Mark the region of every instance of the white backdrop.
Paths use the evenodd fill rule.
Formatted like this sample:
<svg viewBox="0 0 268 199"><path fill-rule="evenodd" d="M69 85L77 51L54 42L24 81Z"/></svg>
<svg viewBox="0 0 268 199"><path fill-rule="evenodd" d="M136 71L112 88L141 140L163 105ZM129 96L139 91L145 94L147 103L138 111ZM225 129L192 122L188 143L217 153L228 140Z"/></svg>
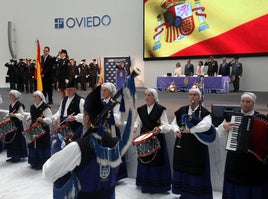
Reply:
<svg viewBox="0 0 268 199"><path fill-rule="evenodd" d="M143 74L136 78L136 85L140 87L156 87L156 77L173 71L175 67L175 62L180 61L184 67L186 60L181 60L143 61L143 1L121 0L106 1L102 0L92 2L84 0L78 1L64 0L66 1L55 1L49 0L45 1L29 0L26 1L14 0L7 1L1 0L0 15L0 82L0 87L6 87L9 85L3 82L7 69L4 65L11 57L8 47L7 25L10 20L13 25L14 45L17 58L35 58L36 49L35 40L40 39L41 47L50 46L52 55L56 55L61 48L67 49L69 55L79 61L83 58L90 59L95 57L124 56L130 56L132 65L140 68ZM241 80L241 89L255 91L268 91L267 84L268 84L267 75L268 74L267 57L251 57L249 58L241 58L244 68L244 75ZM54 29L54 19L62 17L65 18L71 17L80 19L86 16L102 16L108 14L111 18L111 22L109 26L89 27L90 28L81 27L58 29ZM200 59L196 59L191 61L195 66Z"/></svg>

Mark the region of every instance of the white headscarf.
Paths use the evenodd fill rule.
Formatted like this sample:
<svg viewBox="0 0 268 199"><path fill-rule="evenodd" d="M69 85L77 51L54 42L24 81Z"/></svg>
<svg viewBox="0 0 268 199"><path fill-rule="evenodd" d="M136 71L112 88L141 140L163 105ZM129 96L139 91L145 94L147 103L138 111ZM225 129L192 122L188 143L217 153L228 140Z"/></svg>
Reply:
<svg viewBox="0 0 268 199"><path fill-rule="evenodd" d="M114 84L109 82L105 82L107 83L103 83L102 86L103 87L107 88L112 94L113 97L116 93L116 88Z"/></svg>
<svg viewBox="0 0 268 199"><path fill-rule="evenodd" d="M10 90L10 92L9 93L13 95L14 95L17 100L21 100L21 97L22 95L19 91L15 90Z"/></svg>
<svg viewBox="0 0 268 199"><path fill-rule="evenodd" d="M241 96L241 100L243 97L247 97L251 99L253 99L251 100L255 103L257 98L255 94L251 92L244 92Z"/></svg>
<svg viewBox="0 0 268 199"><path fill-rule="evenodd" d="M192 91L197 92L197 93L201 99L201 92L199 88L195 86L194 86L190 89L189 90L189 94L191 90Z"/></svg>
<svg viewBox="0 0 268 199"><path fill-rule="evenodd" d="M44 95L41 91L36 91L32 94L34 95L38 95L45 104L46 102Z"/></svg>
<svg viewBox="0 0 268 199"><path fill-rule="evenodd" d="M147 88L145 92L147 92L147 91L153 94L155 101L157 104L159 101L158 94L156 89L152 88Z"/></svg>

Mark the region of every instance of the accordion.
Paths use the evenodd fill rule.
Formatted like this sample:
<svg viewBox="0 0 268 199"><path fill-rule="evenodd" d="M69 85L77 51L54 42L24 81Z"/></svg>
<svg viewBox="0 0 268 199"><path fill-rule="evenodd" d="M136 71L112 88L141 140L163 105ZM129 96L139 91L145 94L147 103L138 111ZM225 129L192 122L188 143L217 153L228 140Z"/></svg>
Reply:
<svg viewBox="0 0 268 199"><path fill-rule="evenodd" d="M259 160L263 162L267 161L268 155L268 123L265 119L254 116L242 116L238 115L240 116L233 116L232 115L231 122L235 124L233 129L229 132L227 139L226 150L231 151L244 152L248 152L252 154Z"/></svg>

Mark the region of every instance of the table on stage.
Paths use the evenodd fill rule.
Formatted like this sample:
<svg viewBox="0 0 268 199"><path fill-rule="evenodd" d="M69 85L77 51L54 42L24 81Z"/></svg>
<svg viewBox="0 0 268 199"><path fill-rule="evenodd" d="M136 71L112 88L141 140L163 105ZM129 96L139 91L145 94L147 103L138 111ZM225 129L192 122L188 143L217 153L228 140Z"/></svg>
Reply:
<svg viewBox="0 0 268 199"><path fill-rule="evenodd" d="M166 76L158 76L157 79L157 86L156 86L158 90L166 90L170 85L172 81L174 81L176 86L179 90L187 90L192 87L194 83L200 83L200 77L196 76L182 76L178 77ZM229 93L229 87L230 77L228 76L205 76L204 79L204 89L207 93L211 90L216 90L217 93Z"/></svg>

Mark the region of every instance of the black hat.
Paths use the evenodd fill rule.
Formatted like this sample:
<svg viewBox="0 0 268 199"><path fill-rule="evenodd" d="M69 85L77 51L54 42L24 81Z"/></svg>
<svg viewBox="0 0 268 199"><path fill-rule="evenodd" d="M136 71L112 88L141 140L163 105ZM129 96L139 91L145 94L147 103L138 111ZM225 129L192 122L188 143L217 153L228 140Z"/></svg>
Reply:
<svg viewBox="0 0 268 199"><path fill-rule="evenodd" d="M92 59L92 61L96 61L96 59Z"/></svg>
<svg viewBox="0 0 268 199"><path fill-rule="evenodd" d="M83 62L87 60L85 59L80 60Z"/></svg>
<svg viewBox="0 0 268 199"><path fill-rule="evenodd" d="M65 49L61 49L59 52L59 53L63 53L67 54L67 51Z"/></svg>
<svg viewBox="0 0 268 199"><path fill-rule="evenodd" d="M97 117L102 111L104 107L104 106L101 100L101 86L97 86L93 91L89 93L85 100L84 106L84 110L89 114L90 118L90 119L93 123ZM92 124L95 125L97 124Z"/></svg>
<svg viewBox="0 0 268 199"><path fill-rule="evenodd" d="M71 78L71 79L66 86L66 88L76 88L75 85L75 83L74 78Z"/></svg>

